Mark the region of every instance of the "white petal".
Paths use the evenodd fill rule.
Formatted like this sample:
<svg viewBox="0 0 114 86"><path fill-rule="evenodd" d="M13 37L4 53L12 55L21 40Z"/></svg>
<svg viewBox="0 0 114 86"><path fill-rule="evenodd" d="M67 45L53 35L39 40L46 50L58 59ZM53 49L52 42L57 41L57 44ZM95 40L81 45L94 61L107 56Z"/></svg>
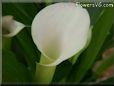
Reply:
<svg viewBox="0 0 114 86"><path fill-rule="evenodd" d="M12 37L18 34L25 26L25 25L13 19L13 17L9 15L10 16L3 16L2 21L2 25L3 29L7 30L7 33L3 33L3 36L6 37Z"/></svg>
<svg viewBox="0 0 114 86"><path fill-rule="evenodd" d="M57 3L52 5L51 5L45 8L38 13L34 19L32 25L32 36L34 41L38 48L44 56L53 60L54 62L50 64L47 65L52 66L53 66L58 64L67 59L69 59L69 58L77 53L82 49L83 49L86 44L88 37L88 33L90 24L90 20L88 12L83 8L79 6L76 6L75 3Z"/></svg>

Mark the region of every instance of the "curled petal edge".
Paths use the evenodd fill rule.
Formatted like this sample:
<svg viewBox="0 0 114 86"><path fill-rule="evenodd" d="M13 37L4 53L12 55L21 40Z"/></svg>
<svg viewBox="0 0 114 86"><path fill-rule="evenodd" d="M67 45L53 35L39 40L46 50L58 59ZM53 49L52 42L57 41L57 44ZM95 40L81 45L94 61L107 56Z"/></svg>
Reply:
<svg viewBox="0 0 114 86"><path fill-rule="evenodd" d="M66 60L67 59L63 60L65 59L60 59L60 56L59 58L53 61L50 59L51 60L47 63L43 62L45 63L41 62L41 63L36 62L37 65L51 67L52 66L56 66L62 62ZM84 49L85 50L88 46L91 40L91 29L92 31L91 27L92 28L91 26L88 32L88 38L86 43L83 49L81 49L78 53L74 54L78 56L75 57L75 61ZM46 60L50 60L44 56L43 58ZM72 57L72 56L71 55L71 57ZM63 58L63 57L62 56L62 58ZM70 57L69 56L69 58L70 58Z"/></svg>

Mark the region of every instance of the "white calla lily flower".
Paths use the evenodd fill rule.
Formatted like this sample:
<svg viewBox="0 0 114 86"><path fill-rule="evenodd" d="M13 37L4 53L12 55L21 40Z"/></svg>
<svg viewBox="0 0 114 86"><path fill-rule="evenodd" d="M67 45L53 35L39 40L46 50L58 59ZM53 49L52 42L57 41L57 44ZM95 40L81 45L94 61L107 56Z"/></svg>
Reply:
<svg viewBox="0 0 114 86"><path fill-rule="evenodd" d="M5 16L3 16L2 19L2 23L3 33L3 37L12 37L18 34L25 26L25 25L13 19L13 16L9 15Z"/></svg>
<svg viewBox="0 0 114 86"><path fill-rule="evenodd" d="M41 52L44 58L52 60L51 61L51 62L47 64L43 64L42 62L42 65L49 66L55 66L68 59L79 52L80 51L85 47L88 41L88 35L90 32L90 18L88 13L86 9L82 8L80 5L78 6L74 3L68 3L62 2L64 3L59 3L53 4L49 6L46 7L37 14L34 19L32 25L32 34L33 40L37 47Z"/></svg>

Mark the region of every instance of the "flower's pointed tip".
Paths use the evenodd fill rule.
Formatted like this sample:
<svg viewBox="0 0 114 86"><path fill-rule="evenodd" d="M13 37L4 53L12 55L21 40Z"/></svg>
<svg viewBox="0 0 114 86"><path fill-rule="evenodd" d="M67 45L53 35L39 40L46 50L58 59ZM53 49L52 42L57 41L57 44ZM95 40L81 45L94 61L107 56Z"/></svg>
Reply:
<svg viewBox="0 0 114 86"><path fill-rule="evenodd" d="M6 30L8 32L3 33L3 38L4 37L12 37L18 34L25 26L25 25L13 19L13 16L9 15L8 16L4 16L2 19L2 24L3 32Z"/></svg>
<svg viewBox="0 0 114 86"><path fill-rule="evenodd" d="M25 26L25 25L19 22L15 21L15 25L13 29L12 27L13 30L9 33L7 34L3 34L4 37L12 37L18 34Z"/></svg>

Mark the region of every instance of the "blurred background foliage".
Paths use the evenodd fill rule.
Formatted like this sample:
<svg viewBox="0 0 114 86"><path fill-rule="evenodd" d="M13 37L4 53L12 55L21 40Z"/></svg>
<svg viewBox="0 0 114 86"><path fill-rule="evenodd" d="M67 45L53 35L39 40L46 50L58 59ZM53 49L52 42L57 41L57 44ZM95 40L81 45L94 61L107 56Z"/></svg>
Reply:
<svg viewBox="0 0 114 86"><path fill-rule="evenodd" d="M113 83L113 74L114 66L113 61L114 53L113 55L114 49L114 41L113 28L114 21L113 23L114 8L105 8L89 7L91 8L86 8L88 11L90 15L91 21L91 26L93 26L92 31L92 39L87 49L78 57L77 61L73 64L68 60L67 60L63 62L59 65L57 66L54 77L53 76L52 84L55 83L89 83L93 84L100 83ZM26 83L34 83L34 82L35 62L40 60L40 53L33 42L31 35L31 28L29 27L25 27L19 34L12 38L7 38L7 39L3 37L3 47L2 51L3 57L3 81L2 79L3 84L8 83L19 83L17 84ZM48 5L53 4L51 3L2 3L2 14L3 16L7 15L11 15L15 18L14 19L28 26L31 26L32 21L36 14L43 8Z"/></svg>

